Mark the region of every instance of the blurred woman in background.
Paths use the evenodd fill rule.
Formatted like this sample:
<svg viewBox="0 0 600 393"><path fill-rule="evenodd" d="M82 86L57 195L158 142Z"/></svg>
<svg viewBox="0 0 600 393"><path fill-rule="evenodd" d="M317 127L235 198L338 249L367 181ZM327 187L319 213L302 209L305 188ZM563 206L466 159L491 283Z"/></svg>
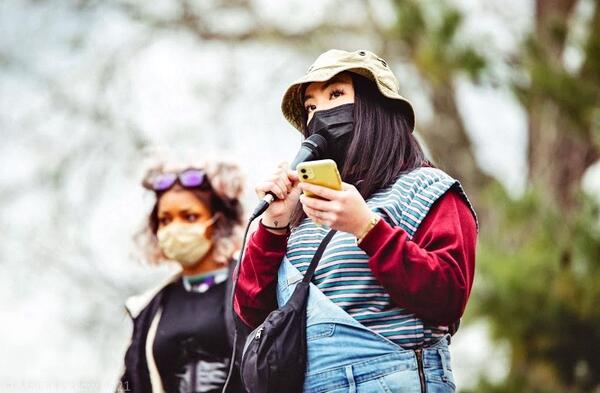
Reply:
<svg viewBox="0 0 600 393"><path fill-rule="evenodd" d="M317 248L330 229L337 230L324 252L311 283L307 308L307 365L304 392L454 392L455 388L448 345L466 306L473 282L477 228L476 215L459 181L432 165L427 159L413 134L414 114L411 104L398 93L398 82L385 60L368 51L330 50L320 56L302 77L291 85L283 97L282 110L288 121L306 137L318 133L328 141L325 157L335 160L344 182L341 191L299 182L298 174L283 164L268 178L255 187L259 198L271 191L278 197L264 214L257 230L250 238L242 261L235 296L235 312L249 328L257 327L272 310L286 303L306 271ZM301 195L301 191L309 191L318 198Z"/></svg>
<svg viewBox="0 0 600 393"><path fill-rule="evenodd" d="M164 162L149 170L142 185L154 193L155 201L149 216L147 227L142 233L143 249L150 263L175 262L179 268L177 273L157 288L127 300L126 308L133 321L133 334L123 362L125 367L119 386L120 391L145 393L154 392L178 393L221 392L230 366L230 356L234 331L231 316L230 272L233 268L233 259L240 246L240 234L243 215L240 199L244 180L237 165L229 162L214 160L198 165L169 167ZM237 392L239 388L235 376L229 392Z"/></svg>

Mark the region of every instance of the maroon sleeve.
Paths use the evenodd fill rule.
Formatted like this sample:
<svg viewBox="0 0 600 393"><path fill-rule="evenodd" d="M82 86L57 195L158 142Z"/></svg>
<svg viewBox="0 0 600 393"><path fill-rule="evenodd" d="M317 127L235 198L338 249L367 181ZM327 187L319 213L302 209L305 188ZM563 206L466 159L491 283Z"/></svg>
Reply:
<svg viewBox="0 0 600 393"><path fill-rule="evenodd" d="M260 223L258 229L251 235L242 260L240 264L238 280L234 295L234 310L243 322L250 327L254 328L261 324L271 311L277 308L276 294L277 272L286 249L288 235L278 235L271 233Z"/></svg>
<svg viewBox="0 0 600 393"><path fill-rule="evenodd" d="M369 265L373 273L397 304L406 308L420 317L432 323L451 324L462 316L472 287L474 272L477 231L475 219L467 203L455 188L451 188L435 202L418 228L412 240L408 240L408 234L401 228L391 226L382 219L365 237L359 246L369 255Z"/></svg>

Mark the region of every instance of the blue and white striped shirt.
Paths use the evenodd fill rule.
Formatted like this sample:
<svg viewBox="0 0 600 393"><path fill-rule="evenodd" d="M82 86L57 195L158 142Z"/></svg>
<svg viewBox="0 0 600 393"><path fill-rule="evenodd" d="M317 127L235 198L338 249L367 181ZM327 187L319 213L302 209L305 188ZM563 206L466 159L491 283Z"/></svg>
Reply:
<svg viewBox="0 0 600 393"><path fill-rule="evenodd" d="M356 239L351 233L337 232L325 250L312 281L331 300L364 325L401 346L409 348L422 345L434 341L448 332L448 326L429 325L414 314L394 303L389 295L374 276L368 264L368 256L357 244ZM383 217L390 225L402 227L411 239L434 202L453 186L457 187L476 217L474 210L459 182L438 168L422 167L400 176L392 185L373 194L367 201L368 206ZM288 240L286 254L287 259L302 273L306 271L318 246L330 229L323 226L319 227L308 218L292 231Z"/></svg>

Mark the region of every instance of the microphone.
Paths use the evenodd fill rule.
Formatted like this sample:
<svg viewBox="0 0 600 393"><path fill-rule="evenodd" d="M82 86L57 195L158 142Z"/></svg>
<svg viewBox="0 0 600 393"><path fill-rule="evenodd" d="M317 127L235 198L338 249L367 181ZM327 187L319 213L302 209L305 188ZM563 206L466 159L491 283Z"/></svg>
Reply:
<svg viewBox="0 0 600 393"><path fill-rule="evenodd" d="M303 162L317 159L323 155L327 147L327 141L321 134L314 134L304 140L296 156L289 167L293 170L296 170L297 165ZM250 217L250 221L252 221L257 217L261 215L277 197L272 192L268 192L263 199L258 205Z"/></svg>
<svg viewBox="0 0 600 393"><path fill-rule="evenodd" d="M318 134L313 134L304 141L303 142L298 153L290 165L291 170L295 170L298 164L306 161L310 161L321 157L324 153L327 147L327 141L322 135Z"/></svg>

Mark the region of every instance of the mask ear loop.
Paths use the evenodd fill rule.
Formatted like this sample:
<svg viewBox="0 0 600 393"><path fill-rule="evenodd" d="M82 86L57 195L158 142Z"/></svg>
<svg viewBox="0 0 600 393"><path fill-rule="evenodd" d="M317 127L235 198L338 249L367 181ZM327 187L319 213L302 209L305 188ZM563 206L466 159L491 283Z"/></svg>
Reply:
<svg viewBox="0 0 600 393"><path fill-rule="evenodd" d="M206 237L206 231L212 226L222 217L223 217L223 213L222 212L218 212L214 214L213 215L210 220L205 223L202 224L204 228L205 235ZM212 237L213 235L214 237L214 231L213 234L210 239L213 243L212 247L214 247L214 241Z"/></svg>
<svg viewBox="0 0 600 393"><path fill-rule="evenodd" d="M223 215L223 213L222 212L218 212L214 214L213 215L212 217L208 222L204 223L206 229L207 228L211 226L219 220Z"/></svg>

